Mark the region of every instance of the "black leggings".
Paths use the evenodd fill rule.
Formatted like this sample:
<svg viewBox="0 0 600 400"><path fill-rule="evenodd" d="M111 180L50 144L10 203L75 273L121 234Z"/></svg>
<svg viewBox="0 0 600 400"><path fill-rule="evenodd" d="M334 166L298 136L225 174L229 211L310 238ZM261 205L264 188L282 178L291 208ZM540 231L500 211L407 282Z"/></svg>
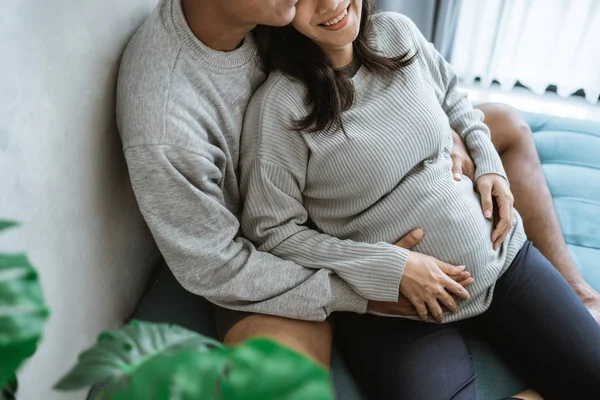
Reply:
<svg viewBox="0 0 600 400"><path fill-rule="evenodd" d="M479 400L472 357L462 336L462 329L476 329L509 364L524 377L529 387L538 391L546 400L559 399L600 399L600 327L568 284L539 251L528 242L519 253L508 271L498 280L491 306L483 315L457 323L441 325L399 318L389 318L340 312L334 316L336 343L350 370L369 400Z"/></svg>

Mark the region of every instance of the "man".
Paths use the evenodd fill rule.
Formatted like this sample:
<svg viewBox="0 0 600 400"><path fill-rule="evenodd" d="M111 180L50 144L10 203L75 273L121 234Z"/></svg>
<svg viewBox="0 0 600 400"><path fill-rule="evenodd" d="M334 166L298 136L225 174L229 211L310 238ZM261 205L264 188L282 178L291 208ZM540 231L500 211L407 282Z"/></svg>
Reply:
<svg viewBox="0 0 600 400"><path fill-rule="evenodd" d="M296 0L163 0L149 19L133 38L124 55L119 79L118 121L133 186L141 210L170 268L183 287L217 305L215 315L220 336L227 344L237 344L257 335L270 337L327 365L330 357L331 329L325 319L334 311L366 312L368 307L390 314L415 314L406 298L394 303L378 303L359 297L347 283L326 269L311 270L257 251L250 242L238 236L241 207L236 174L239 140L245 108L253 92L265 78L256 66L254 42L248 33L258 24L283 26L294 18ZM528 127L516 111L503 105L482 105L495 145L502 157L516 202L530 238L571 284L600 322L600 296L584 282L566 248ZM453 156L458 180L464 174L473 176L473 166L459 138ZM418 242L421 233L417 231L399 244L408 247ZM454 277L458 274L453 267L440 263L446 273Z"/></svg>

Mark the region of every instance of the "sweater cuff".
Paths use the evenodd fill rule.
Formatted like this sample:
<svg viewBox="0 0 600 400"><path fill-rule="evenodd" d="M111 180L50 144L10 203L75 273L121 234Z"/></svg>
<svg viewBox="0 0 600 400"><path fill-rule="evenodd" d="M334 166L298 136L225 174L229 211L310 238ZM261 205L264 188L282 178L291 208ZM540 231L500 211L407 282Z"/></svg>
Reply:
<svg viewBox="0 0 600 400"><path fill-rule="evenodd" d="M478 153L474 160L475 166L475 179L474 183L476 183L480 176L488 174L493 174L500 175L508 181L508 179L505 171L500 157L496 150L486 149L481 149Z"/></svg>
<svg viewBox="0 0 600 400"><path fill-rule="evenodd" d="M355 272L351 284L361 295L369 300L387 302L397 302L399 297L399 288L404 270L409 254L409 250L385 243L385 248L383 248L369 259L369 265Z"/></svg>
<svg viewBox="0 0 600 400"><path fill-rule="evenodd" d="M329 315L333 312L352 312L360 314L366 313L368 304L368 300L363 298L358 294L344 281L339 276L332 274L330 278L331 284L331 302L325 307L327 315Z"/></svg>

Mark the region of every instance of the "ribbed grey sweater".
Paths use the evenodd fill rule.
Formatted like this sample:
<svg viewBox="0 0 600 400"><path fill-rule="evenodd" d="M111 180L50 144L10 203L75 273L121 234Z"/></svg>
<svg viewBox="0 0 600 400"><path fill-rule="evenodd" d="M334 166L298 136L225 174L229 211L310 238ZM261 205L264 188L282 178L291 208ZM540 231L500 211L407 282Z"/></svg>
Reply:
<svg viewBox="0 0 600 400"><path fill-rule="evenodd" d="M374 76L363 66L352 79L357 93L355 105L343 114L345 132L298 133L292 129L292 122L306 116L308 112L305 102L306 91L303 85L279 73L273 73L254 96L247 111L241 147L242 194L245 198L242 226L245 236L254 241L260 249L310 268L327 268L333 270L365 298L384 301L397 301L403 271L409 252L392 244L418 226L426 232L425 238L414 250L455 265L465 265L475 279L475 284L468 288L472 299L461 304L457 313L446 316L445 323L474 316L484 312L490 304L495 283L510 264L526 240L521 220L517 213L510 233L498 251L494 251L491 239L492 223L484 218L479 197L469 179L458 182L453 179L450 153L452 148L451 126L464 140L476 165L476 178L490 172L506 177L500 158L495 150L481 112L473 109L466 96L456 91L457 80L450 67L408 18L394 13L385 13L374 16L376 48L386 56L418 52L418 59L388 82ZM305 226L310 220L318 230Z"/></svg>

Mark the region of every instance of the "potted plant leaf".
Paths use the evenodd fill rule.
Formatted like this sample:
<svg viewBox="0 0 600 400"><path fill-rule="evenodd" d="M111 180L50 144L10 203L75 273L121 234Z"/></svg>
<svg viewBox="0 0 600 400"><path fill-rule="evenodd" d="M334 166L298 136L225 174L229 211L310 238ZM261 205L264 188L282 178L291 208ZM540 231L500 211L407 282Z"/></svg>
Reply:
<svg viewBox="0 0 600 400"><path fill-rule="evenodd" d="M14 398L16 390L16 372L23 362L34 354L42 334L48 316L48 312L37 273L26 255L22 253L0 253L0 361L0 385L2 396L6 399ZM18 226L15 222L0 220L0 232Z"/></svg>
<svg viewBox="0 0 600 400"><path fill-rule="evenodd" d="M333 396L327 371L312 361L295 352L266 339L255 339L237 347L227 347L214 340L176 326L140 322L135 320L123 328L101 334L95 346L80 355L78 363L55 387L60 390L74 390L88 387L97 382L106 383L98 399L107 400L127 400L131 399L162 400L332 400Z"/></svg>

